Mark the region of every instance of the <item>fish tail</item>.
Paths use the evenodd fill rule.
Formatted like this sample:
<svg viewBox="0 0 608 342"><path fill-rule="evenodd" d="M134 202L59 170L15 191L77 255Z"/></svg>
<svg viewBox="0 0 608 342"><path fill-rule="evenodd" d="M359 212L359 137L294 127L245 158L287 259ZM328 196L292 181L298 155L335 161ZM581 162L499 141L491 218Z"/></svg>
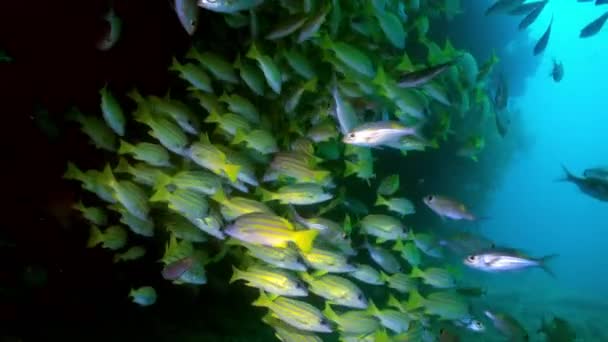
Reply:
<svg viewBox="0 0 608 342"><path fill-rule="evenodd" d="M392 249L392 250L397 251L403 251L404 247L405 247L401 239L398 239Z"/></svg>
<svg viewBox="0 0 608 342"><path fill-rule="evenodd" d="M315 77L311 79L304 84L303 89L307 91L312 92L316 91L317 85L317 78Z"/></svg>
<svg viewBox="0 0 608 342"><path fill-rule="evenodd" d="M375 204L375 206L379 206L387 204L387 200L383 197L380 195L378 195Z"/></svg>
<svg viewBox="0 0 608 342"><path fill-rule="evenodd" d="M323 170L317 170L315 171L314 172L314 176L313 176L316 181L321 182L329 177L330 177L331 173L329 171Z"/></svg>
<svg viewBox="0 0 608 342"><path fill-rule="evenodd" d="M538 259L539 266L546 272L554 278L557 276L555 274L547 264L550 260L554 259L560 255L557 254L551 254Z"/></svg>
<svg viewBox="0 0 608 342"><path fill-rule="evenodd" d="M142 103L144 100L143 96L141 94L138 90L137 88L134 88L129 91L128 90L127 96L137 103Z"/></svg>
<svg viewBox="0 0 608 342"><path fill-rule="evenodd" d="M167 197L168 193L169 193L166 187L162 186L160 186L156 192L150 197L149 201L152 202L164 201Z"/></svg>
<svg viewBox="0 0 608 342"><path fill-rule="evenodd" d="M260 53L255 44L251 44L251 46L247 53L246 52L246 57L248 58L257 60L260 56Z"/></svg>
<svg viewBox="0 0 608 342"><path fill-rule="evenodd" d="M131 167L126 159L120 156L118 164L114 169L114 172L117 173L128 173Z"/></svg>
<svg viewBox="0 0 608 342"><path fill-rule="evenodd" d="M243 273L244 272L240 270L233 265L232 264L232 269L233 273L229 281L229 284L231 284L236 281L240 279L242 279Z"/></svg>
<svg viewBox="0 0 608 342"><path fill-rule="evenodd" d="M189 59L196 60L198 60L200 57L200 55L198 51L193 47L187 52L185 57Z"/></svg>
<svg viewBox="0 0 608 342"><path fill-rule="evenodd" d="M562 178L556 179L556 181L569 181L571 182L576 180L576 177L562 164L561 166L564 172L565 176Z"/></svg>
<svg viewBox="0 0 608 342"><path fill-rule="evenodd" d="M274 193L261 187L260 187L256 190L257 194L261 197L260 201L265 202L272 201L276 199L276 197Z"/></svg>
<svg viewBox="0 0 608 342"><path fill-rule="evenodd" d="M382 271L380 271L380 276L381 280L385 283L388 283L390 279L390 276L389 276L385 273Z"/></svg>
<svg viewBox="0 0 608 342"><path fill-rule="evenodd" d="M312 249L313 243L319 232L320 231L314 230L306 230L304 231L294 232L294 243L304 252L308 252Z"/></svg>
<svg viewBox="0 0 608 342"><path fill-rule="evenodd" d="M126 154L131 153L134 149L134 145L131 144L121 139L120 138L120 143L119 148L117 153L120 154Z"/></svg>
<svg viewBox="0 0 608 342"><path fill-rule="evenodd" d="M204 119L204 122L209 123L218 123L221 121L221 117L220 116L217 112L213 111L211 111L208 116Z"/></svg>
<svg viewBox="0 0 608 342"><path fill-rule="evenodd" d="M253 302L252 305L254 306L263 307L267 307L271 305L272 304L272 300L264 291L260 291L260 297Z"/></svg>
<svg viewBox="0 0 608 342"><path fill-rule="evenodd" d="M330 303L327 301L326 300L324 310L322 311L323 315L327 317L330 320L335 322L338 318L338 316L333 310L331 307Z"/></svg>
<svg viewBox="0 0 608 342"><path fill-rule="evenodd" d="M424 299L417 290L413 289L410 293L410 295L406 304L406 309L409 310L413 310L424 306Z"/></svg>
<svg viewBox="0 0 608 342"><path fill-rule="evenodd" d="M176 58L174 55L172 58L172 62L169 68L170 71L174 71L181 72L182 68L182 66Z"/></svg>
<svg viewBox="0 0 608 342"><path fill-rule="evenodd" d="M347 177L358 172L358 165L348 160L345 160L345 164L346 166L344 174L345 177Z"/></svg>
<svg viewBox="0 0 608 342"><path fill-rule="evenodd" d="M226 174L229 180L233 183L237 181L238 175L240 171L241 166L239 165L226 163L224 167L224 171Z"/></svg>
<svg viewBox="0 0 608 342"><path fill-rule="evenodd" d="M390 306L397 308L401 307L402 305L399 301L399 300L395 298L392 294L389 294L389 296L388 300L387 305Z"/></svg>
<svg viewBox="0 0 608 342"><path fill-rule="evenodd" d="M414 266L410 274L410 277L415 278L423 278L425 274L424 273L421 269L415 266Z"/></svg>
<svg viewBox="0 0 608 342"><path fill-rule="evenodd" d="M231 142L231 144L236 145L241 143L245 141L247 137L247 135L245 131L241 129L237 129L237 130L233 139Z"/></svg>
<svg viewBox="0 0 608 342"><path fill-rule="evenodd" d="M99 243L103 242L104 238L103 232L96 226L95 225L91 225L90 231L89 238L87 242L87 247L90 248L97 246Z"/></svg>
<svg viewBox="0 0 608 342"><path fill-rule="evenodd" d="M218 188L213 195L212 193L211 199L217 202L218 203L223 204L227 202L228 201L226 196L222 187L218 187Z"/></svg>
<svg viewBox="0 0 608 342"><path fill-rule="evenodd" d="M369 314L374 316L379 314L380 312L376 305L375 304L372 299L370 299L368 305L369 303L367 310L365 311Z"/></svg>
<svg viewBox="0 0 608 342"><path fill-rule="evenodd" d="M72 162L68 162L67 169L63 176L64 179L75 180L81 181L86 178L85 174L73 163Z"/></svg>
<svg viewBox="0 0 608 342"><path fill-rule="evenodd" d="M116 183L116 180L113 173L111 168L109 164L106 164L106 165L101 176L101 180L111 186Z"/></svg>

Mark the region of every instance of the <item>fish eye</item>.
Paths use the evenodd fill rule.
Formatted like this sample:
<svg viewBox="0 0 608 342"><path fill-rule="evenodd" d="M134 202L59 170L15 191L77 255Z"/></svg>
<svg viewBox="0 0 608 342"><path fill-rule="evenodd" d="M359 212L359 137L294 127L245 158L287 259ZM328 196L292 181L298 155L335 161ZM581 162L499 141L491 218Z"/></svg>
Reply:
<svg viewBox="0 0 608 342"><path fill-rule="evenodd" d="M352 133L352 132L348 134L349 139L350 138L354 138L355 137L355 133Z"/></svg>
<svg viewBox="0 0 608 342"><path fill-rule="evenodd" d="M196 26L197 22L196 20L192 19L190 21L190 25L192 26Z"/></svg>
<svg viewBox="0 0 608 342"><path fill-rule="evenodd" d="M321 326L322 325L325 326L329 326L329 321L324 318L321 318L319 322Z"/></svg>
<svg viewBox="0 0 608 342"><path fill-rule="evenodd" d="M475 262L477 260L477 256L475 255L470 255L467 257L467 261L471 262Z"/></svg>
<svg viewBox="0 0 608 342"><path fill-rule="evenodd" d="M359 301L363 301L364 299L364 297L362 293L361 293L357 295L357 298Z"/></svg>
<svg viewBox="0 0 608 342"><path fill-rule="evenodd" d="M428 202L432 202L434 200L434 196L432 195L428 195L430 196L426 196L428 197L426 198Z"/></svg>
<svg viewBox="0 0 608 342"><path fill-rule="evenodd" d="M481 322L477 321L473 321L474 326L478 329L482 329L483 328L483 324Z"/></svg>

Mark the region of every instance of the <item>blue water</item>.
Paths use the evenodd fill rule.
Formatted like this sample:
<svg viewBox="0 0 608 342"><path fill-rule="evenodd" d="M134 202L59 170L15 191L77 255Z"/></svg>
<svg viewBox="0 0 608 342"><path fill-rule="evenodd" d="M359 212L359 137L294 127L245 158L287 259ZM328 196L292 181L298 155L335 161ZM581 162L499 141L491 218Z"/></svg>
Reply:
<svg viewBox="0 0 608 342"><path fill-rule="evenodd" d="M608 47L608 29L589 39L579 39L579 30L606 10L572 1L560 1L554 0L528 32L534 41L544 32L553 12L555 17L549 45L535 74L526 80L526 89L523 96L511 99L510 109L519 109L525 130L534 137L531 147L518 153L504 171L504 178L491 197L486 209L491 219L484 224L483 232L499 244L518 247L535 256L558 253L559 257L550 263L556 275L555 279L541 271L530 273L496 277L489 280L496 292L512 293L521 300L523 306L538 306L538 302L546 302L547 306L535 309L546 314L560 310L573 321L599 320L596 310L604 305L608 314L608 204L582 194L574 184L554 181L563 176L560 164L565 164L575 175L581 175L585 168L608 165ZM563 61L566 77L559 83L554 83L549 76L553 58ZM589 303L596 303L599 308L589 308ZM562 298L574 299L566 302L559 304ZM608 326L608 322L597 322L600 326ZM587 340L591 341L601 337L597 336Z"/></svg>

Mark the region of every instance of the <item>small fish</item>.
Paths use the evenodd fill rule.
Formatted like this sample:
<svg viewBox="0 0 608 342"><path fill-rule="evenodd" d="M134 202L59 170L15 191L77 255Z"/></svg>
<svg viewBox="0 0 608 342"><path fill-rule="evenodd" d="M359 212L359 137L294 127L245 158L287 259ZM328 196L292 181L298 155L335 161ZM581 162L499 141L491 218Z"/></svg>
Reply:
<svg viewBox="0 0 608 342"><path fill-rule="evenodd" d="M472 221L477 220L475 216L469 212L465 205L460 203L456 201L443 196L437 195L429 195L423 198L423 202L433 211L443 219L448 218L454 220L467 220Z"/></svg>
<svg viewBox="0 0 608 342"><path fill-rule="evenodd" d="M135 289L131 289L129 293L129 297L131 297L133 302L141 306L147 306L152 305L156 302L157 296L156 292L154 288L149 286L146 286Z"/></svg>
<svg viewBox="0 0 608 342"><path fill-rule="evenodd" d="M602 15L593 21L591 22L582 29L579 36L581 38L587 38L593 36L599 32L602 28L608 19L608 12L607 12Z"/></svg>
<svg viewBox="0 0 608 342"><path fill-rule="evenodd" d="M399 334L407 331L409 327L411 321L410 316L406 313L391 309L385 309L381 310L377 308L371 299L369 303L369 307L366 312L375 317L380 321L381 325L397 334Z"/></svg>
<svg viewBox="0 0 608 342"><path fill-rule="evenodd" d="M194 223L189 219L181 215L175 214L168 214L162 223L167 230L173 234L177 238L193 242L203 242L207 241L207 236L203 232L208 230L204 230ZM210 234L215 236L216 234Z"/></svg>
<svg viewBox="0 0 608 342"><path fill-rule="evenodd" d="M134 119L146 125L151 129L148 134L156 139L166 148L170 151L180 155L185 155L186 147L189 143L188 139L181 127L166 117L153 114L151 112L144 110L134 112Z"/></svg>
<svg viewBox="0 0 608 342"><path fill-rule="evenodd" d="M375 214L371 214L364 217L360 222L362 232L366 234L374 236L382 240L392 240L403 239L407 237L407 233L405 231L405 226L397 219L389 215Z"/></svg>
<svg viewBox="0 0 608 342"><path fill-rule="evenodd" d="M259 129L255 129L250 131L246 132L242 130L237 130L234 138L231 143L237 145L235 144L245 143L247 147L255 150L263 154L270 154L275 153L279 151L276 141L273 134L267 130Z"/></svg>
<svg viewBox="0 0 608 342"><path fill-rule="evenodd" d="M395 256L385 249L381 247L375 247L366 242L365 247L367 248L371 258L385 271L392 274L397 273L402 271L402 267L401 265Z"/></svg>
<svg viewBox="0 0 608 342"><path fill-rule="evenodd" d="M164 174L160 177L157 182L158 185L166 185L171 184L181 189L194 191L210 196L216 194L222 186L221 178L214 174L204 170L185 170L177 173L172 176L169 176Z"/></svg>
<svg viewBox="0 0 608 342"><path fill-rule="evenodd" d="M114 260L113 258L114 263L120 262L123 261L129 261L138 259L144 256L146 252L146 249L142 246L134 246L132 247L131 247L126 251L122 253L118 253L114 255Z"/></svg>
<svg viewBox="0 0 608 342"><path fill-rule="evenodd" d="M229 83L238 84L239 80L232 65L221 57L214 53L209 51L201 52L193 48L186 53L186 58L198 61L200 65L204 67L218 80Z"/></svg>
<svg viewBox="0 0 608 342"><path fill-rule="evenodd" d="M248 250L248 254L273 266L289 270L298 271L306 271L307 268L297 251L291 248L277 248L258 245L257 244L241 243Z"/></svg>
<svg viewBox="0 0 608 342"><path fill-rule="evenodd" d="M235 68L239 69L241 78L254 93L259 96L263 96L265 92L265 81L264 76L260 70L252 63L241 59L240 55L237 55L237 58L234 64Z"/></svg>
<svg viewBox="0 0 608 342"><path fill-rule="evenodd" d="M406 307L409 311L422 307L427 315L432 315L439 316L440 319L449 320L458 320L467 318L470 316L469 311L469 306L466 300L456 293L451 291L444 291L431 293L424 298L414 288L410 293Z"/></svg>
<svg viewBox="0 0 608 342"><path fill-rule="evenodd" d="M196 135L200 133L200 123L197 116L193 112L187 105L180 101L172 99L167 95L164 99L156 96L149 96L148 100L154 111L154 112L169 116L186 132L193 135ZM197 68L199 67L189 64L193 68ZM190 70L189 72L194 72Z"/></svg>
<svg viewBox="0 0 608 342"><path fill-rule="evenodd" d="M257 61L258 65L265 77L268 84L271 88L277 95L281 93L283 78L280 70L274 61L271 57L263 54L258 50L255 44L252 44L249 50L246 55L247 58L253 59Z"/></svg>
<svg viewBox="0 0 608 342"><path fill-rule="evenodd" d="M378 194L378 196L375 205L378 206L386 206L388 210L392 211L402 216L410 215L416 213L415 208L413 203L409 199L405 198L398 198L396 197L387 199Z"/></svg>
<svg viewBox="0 0 608 342"><path fill-rule="evenodd" d="M177 280L192 267L194 261L192 257L191 256L172 262L164 266L161 272L164 279L169 280Z"/></svg>
<svg viewBox="0 0 608 342"><path fill-rule="evenodd" d="M300 276L309 286L310 291L315 294L334 304L359 309L363 309L367 308L368 304L367 300L363 292L353 283L349 280L339 276L329 274L316 277L312 276L307 273L301 273Z"/></svg>
<svg viewBox="0 0 608 342"><path fill-rule="evenodd" d="M243 11L252 9L256 7L264 2L264 0L198 0L198 6L211 11L222 13L235 13Z"/></svg>
<svg viewBox="0 0 608 342"><path fill-rule="evenodd" d="M229 163L225 154L209 141L209 138L205 135L203 135L200 141L193 143L185 153L197 164L209 170L215 174L227 178L232 182L236 182L241 168L239 165Z"/></svg>
<svg viewBox="0 0 608 342"><path fill-rule="evenodd" d="M319 30L319 29L326 19L326 17L330 12L332 8L329 4L327 4L319 10L319 12L310 18L303 24L297 39L297 43L302 43L307 40L314 36Z"/></svg>
<svg viewBox="0 0 608 342"><path fill-rule="evenodd" d="M361 125L355 128L343 137L343 143L359 146L370 147L374 147L393 142L404 136L417 134L417 128L405 126L399 122L389 121L381 121Z"/></svg>
<svg viewBox="0 0 608 342"><path fill-rule="evenodd" d="M192 63L188 63L182 64L174 57L171 65L168 70L179 72L179 77L188 82L191 85L186 89L193 91L200 90L209 93L213 93L212 81L208 74L200 67Z"/></svg>
<svg viewBox="0 0 608 342"><path fill-rule="evenodd" d="M294 48L294 49L285 50L283 53L283 57L284 57L287 63L297 74L306 79L313 79L316 75L312 62L308 59L299 51Z"/></svg>
<svg viewBox="0 0 608 342"><path fill-rule="evenodd" d="M332 41L328 34L323 34L321 37L321 48L333 51L337 59L353 70L362 75L369 77L374 77L375 71L371 59L357 47L344 42L338 42Z"/></svg>
<svg viewBox="0 0 608 342"><path fill-rule="evenodd" d="M551 29L553 21L553 15L549 25L546 30L536 44L533 52L535 56L541 53L546 49L549 39L551 31ZM607 16L608 18L608 14L607 12Z"/></svg>
<svg viewBox="0 0 608 342"><path fill-rule="evenodd" d="M485 310L484 313L492 322L495 328L500 332L507 337L512 341L529 341L529 336L522 325L515 319L507 314L494 312L489 310Z"/></svg>
<svg viewBox="0 0 608 342"><path fill-rule="evenodd" d="M117 138L114 132L106 123L104 119L94 116L85 115L76 108L72 108L66 115L68 119L79 123L81 127L81 131L87 135L91 140L91 141L97 148L106 150L112 152L116 151Z"/></svg>
<svg viewBox="0 0 608 342"><path fill-rule="evenodd" d="M488 8L486 9L485 14L486 16L503 12L507 12L519 6L525 2L525 0L498 0Z"/></svg>
<svg viewBox="0 0 608 342"><path fill-rule="evenodd" d="M150 202L164 202L168 203L168 207L172 210L192 221L206 217L208 211L209 205L205 195L191 190L176 188L170 185L166 185L164 186L160 186L154 194L149 199Z"/></svg>
<svg viewBox="0 0 608 342"><path fill-rule="evenodd" d="M274 316L286 323L296 328L307 331L330 333L332 329L329 322L317 308L305 302L289 298L281 297L271 298L261 290L259 298L252 303L253 306L267 307L272 312Z"/></svg>
<svg viewBox="0 0 608 342"><path fill-rule="evenodd" d="M306 263L308 265L314 269L324 272L335 273L349 273L355 270L355 267L350 263L345 255L325 249L315 247L307 251L302 251L302 257Z"/></svg>
<svg viewBox="0 0 608 342"><path fill-rule="evenodd" d="M240 241L251 243L257 243L265 246L286 248L289 242L294 242L303 252L309 252L312 248L312 244L319 232L315 230L294 231L292 225L286 220L278 216L264 213L251 213L239 217L236 221L225 229L226 234Z"/></svg>
<svg viewBox="0 0 608 342"><path fill-rule="evenodd" d="M104 119L110 128L118 135L122 137L125 133L126 120L124 114L123 110L120 104L113 95L108 88L106 84L100 91L101 99L101 109Z"/></svg>
<svg viewBox="0 0 608 342"><path fill-rule="evenodd" d="M421 255L415 243L410 241L404 244L401 240L397 240L393 248L393 250L400 252L403 259L407 261L411 265L415 267L420 265L421 261Z"/></svg>
<svg viewBox="0 0 608 342"><path fill-rule="evenodd" d="M384 281L381 276L381 273L376 270L372 267L368 265L364 264L355 264L356 269L348 274L358 280L367 284L374 285L383 285Z"/></svg>
<svg viewBox="0 0 608 342"><path fill-rule="evenodd" d="M497 272L517 270L533 267L539 267L549 274L555 276L547 264L549 260L554 259L558 255L550 255L539 258L535 258L529 257L515 251L509 250L490 250L492 251L482 252L470 255L465 258L464 263L466 265L473 268L488 272Z"/></svg>
<svg viewBox="0 0 608 342"><path fill-rule="evenodd" d="M116 14L115 9L111 7L108 12L104 15L103 19L108 23L109 29L105 31L104 35L97 43L97 48L102 51L106 51L112 48L116 44L120 37L122 30L122 21L120 17Z"/></svg>
<svg viewBox="0 0 608 342"><path fill-rule="evenodd" d="M273 328L275 332L275 336L281 341L290 342L323 342L321 338L312 332L308 331L304 331L296 328L272 316L272 314L268 314L262 318L263 322L269 325Z"/></svg>
<svg viewBox="0 0 608 342"><path fill-rule="evenodd" d="M305 205L316 204L329 200L333 197L332 193L326 193L322 186L314 183L297 183L299 184L288 185L281 187L275 192L271 192L260 188L260 192L262 196L261 200L264 202L277 200L282 204Z"/></svg>
<svg viewBox="0 0 608 342"><path fill-rule="evenodd" d="M198 21L200 10L198 5L197 7L197 0L175 0L174 4L175 6L175 11L182 26L191 37L195 32L198 26Z"/></svg>
<svg viewBox="0 0 608 342"><path fill-rule="evenodd" d="M153 166L157 166L162 167L171 166L169 152L161 145L144 142L133 145L121 139L119 148L117 153L120 155L125 154L131 154L134 159L145 162Z"/></svg>
<svg viewBox="0 0 608 342"><path fill-rule="evenodd" d="M102 208L98 207L87 207L80 201L72 206L73 209L80 211L83 217L90 222L95 225L99 226L103 226L107 225L108 221L107 215L106 211Z"/></svg>
<svg viewBox="0 0 608 342"><path fill-rule="evenodd" d="M223 93L218 99L218 101L226 103L228 106L228 110L232 112L240 115L250 123L255 124L260 124L260 116L259 112L253 103L248 99L237 94L233 94L229 95L227 93Z"/></svg>
<svg viewBox="0 0 608 342"><path fill-rule="evenodd" d="M553 59L553 65L552 69L551 74L550 74L555 82L558 83L563 79L564 74L564 70L563 63L556 61L558 60Z"/></svg>
<svg viewBox="0 0 608 342"><path fill-rule="evenodd" d="M484 332L486 329L485 325L480 321L475 319L468 318L455 321L454 322L455 325L464 327L466 329L475 332Z"/></svg>
<svg viewBox="0 0 608 342"><path fill-rule="evenodd" d="M114 250L122 249L126 244L127 240L127 232L122 226L118 225L114 225L109 227L102 231L95 225L91 225L90 230L89 238L87 242L87 247L91 248L101 244L103 248Z"/></svg>
<svg viewBox="0 0 608 342"><path fill-rule="evenodd" d="M414 267L411 272L410 276L414 278L422 278L424 283L437 288L451 288L455 286L455 281L449 271L441 268L436 267L432 267L428 268L423 271L417 267Z"/></svg>
<svg viewBox="0 0 608 342"><path fill-rule="evenodd" d="M608 183L603 180L595 178L582 178L575 176L571 173L563 166L562 167L566 176L558 181L570 182L573 183L578 187L580 191L596 199L601 201L608 202Z"/></svg>
<svg viewBox="0 0 608 342"><path fill-rule="evenodd" d="M152 166L146 163L137 163L133 165L129 164L125 158L120 157L118 164L114 169L114 173L124 173L129 174L133 177L132 179L137 183L148 186L154 186L158 182L161 177L165 176L162 169Z"/></svg>
<svg viewBox="0 0 608 342"><path fill-rule="evenodd" d="M455 64L458 60L454 59L447 62L439 64L423 69L417 71L409 72L399 76L397 85L402 88L410 88L419 87L429 82Z"/></svg>
<svg viewBox="0 0 608 342"><path fill-rule="evenodd" d="M150 237L154 236L154 222L149 218L144 220L139 218L131 213L125 208L119 204L115 204L108 206L108 208L117 212L121 215L120 222L129 227L131 231L141 236Z"/></svg>
<svg viewBox="0 0 608 342"><path fill-rule="evenodd" d="M585 169L582 175L586 178L599 180L608 183L608 167L598 167L594 168Z"/></svg>
<svg viewBox="0 0 608 342"><path fill-rule="evenodd" d="M288 36L298 30L307 20L306 16L300 15L295 15L288 18L282 22L279 22L272 31L268 33L265 37L265 39L270 40L276 40Z"/></svg>
<svg viewBox="0 0 608 342"><path fill-rule="evenodd" d="M510 125L510 121L506 116L506 112L504 111L496 111L494 115L495 117L495 122L499 135L504 138L508 132L509 127Z"/></svg>
<svg viewBox="0 0 608 342"><path fill-rule="evenodd" d="M331 307L330 303L326 301L323 313L327 318L337 324L338 330L342 333L362 336L370 334L377 330L379 327L379 321L374 317L365 311L349 311L339 314L336 313Z"/></svg>
<svg viewBox="0 0 608 342"><path fill-rule="evenodd" d="M377 190L378 194L386 196L390 196L394 194L399 188L400 183L398 174L393 174L383 178Z"/></svg>
<svg viewBox="0 0 608 342"><path fill-rule="evenodd" d="M396 273L389 276L383 273L381 275L383 280L385 281L388 287L397 291L401 293L407 293L413 290L417 289L417 283L416 279L405 274L401 273Z"/></svg>
<svg viewBox="0 0 608 342"><path fill-rule="evenodd" d="M260 265L252 265L244 271L232 266L233 274L229 282L232 283L238 280L245 280L247 286L254 287L272 294L281 296L298 297L307 296L308 292L302 282L294 276L284 271Z"/></svg>
<svg viewBox="0 0 608 342"><path fill-rule="evenodd" d="M530 11L522 20L518 26L519 30L523 30L530 26L538 17L542 12L549 0L545 0L541 2Z"/></svg>
<svg viewBox="0 0 608 342"><path fill-rule="evenodd" d="M140 219L145 220L148 218L148 214L150 210L146 193L141 187L130 181L124 180L116 180L109 165L106 165L103 172L103 178L105 183L112 189L114 198L132 214Z"/></svg>
<svg viewBox="0 0 608 342"><path fill-rule="evenodd" d="M273 214L273 211L263 203L255 200L243 197L235 196L228 198L222 189L220 187L217 192L211 196L211 199L222 205L221 206L221 213L226 221L233 221L246 214L253 213L260 213Z"/></svg>

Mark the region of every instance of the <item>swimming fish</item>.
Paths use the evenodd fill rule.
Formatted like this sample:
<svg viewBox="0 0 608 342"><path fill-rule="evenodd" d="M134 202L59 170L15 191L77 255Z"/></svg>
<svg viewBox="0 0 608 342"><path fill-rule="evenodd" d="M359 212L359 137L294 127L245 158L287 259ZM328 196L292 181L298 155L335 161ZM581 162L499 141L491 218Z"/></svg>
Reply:
<svg viewBox="0 0 608 342"><path fill-rule="evenodd" d="M416 71L410 72L404 74L399 77L397 82L398 86L404 88L408 88L419 87L429 82L455 64L458 60L454 59L447 62L439 64Z"/></svg>
<svg viewBox="0 0 608 342"><path fill-rule="evenodd" d="M406 135L412 135L417 133L417 127L409 127L399 122L391 121L381 121L379 122L366 123L355 128L343 137L343 143L359 146L370 147L380 146L387 143L393 142Z"/></svg>
<svg viewBox="0 0 608 342"><path fill-rule="evenodd" d="M551 73L551 75L553 79L556 83L559 83L562 79L564 75L564 72L563 63L559 62L555 59L553 59L553 65Z"/></svg>
<svg viewBox="0 0 608 342"><path fill-rule="evenodd" d="M429 195L423 198L423 202L432 210L443 219L448 218L454 220L466 220L473 221L477 219L473 214L469 212L465 205L449 198L439 195Z"/></svg>
<svg viewBox="0 0 608 342"><path fill-rule="evenodd" d="M550 22L550 23L543 35L541 37L536 44L533 52L535 56L543 52L547 46L549 39L551 31L551 29L553 21L553 15Z"/></svg>
<svg viewBox="0 0 608 342"><path fill-rule="evenodd" d="M602 180L598 180L597 178L583 178L577 177L572 174L563 166L562 167L565 173L565 177L557 181L562 181L574 183L578 187L580 191L598 200L608 202L608 183Z"/></svg>
<svg viewBox="0 0 608 342"><path fill-rule="evenodd" d="M473 268L489 272L497 272L517 270L533 267L540 267L546 272L553 276L555 276L547 264L548 261L557 257L557 255L550 255L539 258L534 258L526 256L514 250L504 250L496 249L494 250L484 251L469 255L465 258L464 263L466 265Z"/></svg>
<svg viewBox="0 0 608 342"><path fill-rule="evenodd" d="M587 38L593 36L599 32L602 28L608 19L608 12L607 12L602 15L584 27L581 31L579 37L582 38Z"/></svg>

